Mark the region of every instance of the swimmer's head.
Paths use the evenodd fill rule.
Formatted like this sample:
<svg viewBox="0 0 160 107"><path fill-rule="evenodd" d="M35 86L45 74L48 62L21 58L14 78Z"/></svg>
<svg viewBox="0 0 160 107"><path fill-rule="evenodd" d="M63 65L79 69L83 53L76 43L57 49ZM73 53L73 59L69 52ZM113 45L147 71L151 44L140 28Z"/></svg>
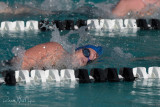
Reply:
<svg viewBox="0 0 160 107"><path fill-rule="evenodd" d="M75 50L76 51L75 54L77 58L76 57L77 61L79 61L80 66L83 66L93 61L99 57L102 53L102 47L101 46L87 45L85 46L80 47Z"/></svg>

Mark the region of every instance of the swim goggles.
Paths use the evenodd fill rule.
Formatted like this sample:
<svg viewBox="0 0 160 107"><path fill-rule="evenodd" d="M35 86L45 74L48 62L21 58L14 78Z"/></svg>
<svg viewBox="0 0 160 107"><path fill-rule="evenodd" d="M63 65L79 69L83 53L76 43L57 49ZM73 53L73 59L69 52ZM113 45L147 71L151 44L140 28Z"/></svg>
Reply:
<svg viewBox="0 0 160 107"><path fill-rule="evenodd" d="M83 55L87 58L88 58L87 64L92 63L90 62L94 61L89 59L90 55L90 50L87 48L83 48L82 51Z"/></svg>

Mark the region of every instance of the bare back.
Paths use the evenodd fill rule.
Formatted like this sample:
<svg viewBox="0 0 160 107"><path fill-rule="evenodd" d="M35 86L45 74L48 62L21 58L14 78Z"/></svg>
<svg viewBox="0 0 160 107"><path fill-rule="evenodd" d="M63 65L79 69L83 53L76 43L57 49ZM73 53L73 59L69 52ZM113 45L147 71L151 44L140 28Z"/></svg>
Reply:
<svg viewBox="0 0 160 107"><path fill-rule="evenodd" d="M37 67L35 68L41 69L46 66L50 66L55 65L55 64L59 59L60 61L60 59L65 52L65 51L61 45L55 42L48 42L50 43L46 43L38 45L27 50L26 50L25 54L23 58L22 67L22 69L31 69L33 67Z"/></svg>

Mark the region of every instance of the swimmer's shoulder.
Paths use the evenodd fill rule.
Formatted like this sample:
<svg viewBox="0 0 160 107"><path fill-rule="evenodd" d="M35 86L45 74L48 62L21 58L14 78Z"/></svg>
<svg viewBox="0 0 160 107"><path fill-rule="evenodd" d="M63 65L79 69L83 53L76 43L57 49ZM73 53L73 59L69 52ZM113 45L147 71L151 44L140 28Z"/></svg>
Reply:
<svg viewBox="0 0 160 107"><path fill-rule="evenodd" d="M60 44L56 42L49 42L45 43L39 44L27 50L27 52L30 51L34 51L32 50L36 51L34 50L39 51L43 51L43 49L51 50L55 51L54 50L58 49L62 51L64 50L61 44Z"/></svg>

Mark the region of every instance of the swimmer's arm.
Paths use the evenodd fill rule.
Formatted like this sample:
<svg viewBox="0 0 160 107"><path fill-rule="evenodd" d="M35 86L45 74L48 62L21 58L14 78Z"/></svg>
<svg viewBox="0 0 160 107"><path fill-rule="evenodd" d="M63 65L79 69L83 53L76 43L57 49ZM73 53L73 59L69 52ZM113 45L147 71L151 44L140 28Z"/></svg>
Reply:
<svg viewBox="0 0 160 107"><path fill-rule="evenodd" d="M160 57L156 56L152 56L150 57L139 57L131 59L133 61L147 60L145 61L149 60L147 61L152 60L160 60Z"/></svg>
<svg viewBox="0 0 160 107"><path fill-rule="evenodd" d="M126 5L128 5L128 1L126 0L120 0L120 1L117 5L112 11L113 15L120 17L123 17L124 16L130 11L129 6Z"/></svg>

